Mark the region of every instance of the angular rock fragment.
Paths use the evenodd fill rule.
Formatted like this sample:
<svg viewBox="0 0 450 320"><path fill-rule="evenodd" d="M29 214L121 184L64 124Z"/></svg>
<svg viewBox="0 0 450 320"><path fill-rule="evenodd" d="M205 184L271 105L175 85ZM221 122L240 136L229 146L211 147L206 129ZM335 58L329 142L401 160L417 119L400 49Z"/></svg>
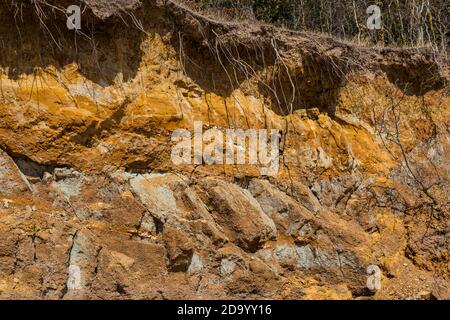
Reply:
<svg viewBox="0 0 450 320"><path fill-rule="evenodd" d="M200 182L205 193L211 209L213 210L214 218L218 224L222 227L225 233L231 240L244 249L253 252L257 251L263 243L274 238L277 234L277 230L274 222L262 209L260 205L253 197L249 191L241 188L239 186L215 179L206 179Z"/></svg>
<svg viewBox="0 0 450 320"><path fill-rule="evenodd" d="M29 192L32 190L30 184L26 178L14 162L7 153L0 149L0 195L13 195L18 193Z"/></svg>

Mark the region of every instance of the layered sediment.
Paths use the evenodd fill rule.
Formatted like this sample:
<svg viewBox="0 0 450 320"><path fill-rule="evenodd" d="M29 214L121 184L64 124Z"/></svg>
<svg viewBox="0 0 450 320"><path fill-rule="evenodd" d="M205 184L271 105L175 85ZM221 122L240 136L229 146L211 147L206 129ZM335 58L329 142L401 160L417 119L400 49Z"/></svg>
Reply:
<svg viewBox="0 0 450 320"><path fill-rule="evenodd" d="M449 272L449 124L450 108L448 62L427 49L364 48L316 34L295 32L255 23L227 23L211 20L170 1L116 1L83 0L81 31L67 30L65 9L69 1L0 1L0 55L0 299L206 299L224 298L257 299L450 299ZM202 122L205 129L276 129L281 133L279 169L273 176L262 176L260 165L194 164L175 165L170 156L173 149L172 133L178 129L192 130L195 122ZM367 287L368 265L381 268L381 287L374 291Z"/></svg>

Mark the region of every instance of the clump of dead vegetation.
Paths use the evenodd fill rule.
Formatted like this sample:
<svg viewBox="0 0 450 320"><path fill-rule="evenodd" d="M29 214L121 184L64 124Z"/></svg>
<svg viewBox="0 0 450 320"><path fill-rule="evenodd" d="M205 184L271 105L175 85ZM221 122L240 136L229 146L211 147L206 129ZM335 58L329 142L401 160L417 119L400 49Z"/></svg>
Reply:
<svg viewBox="0 0 450 320"><path fill-rule="evenodd" d="M380 1L364 0L360 1L350 0L335 1L331 0L215 0L178 0L181 2L216 19L242 21L257 20L276 24L293 30L310 31L324 33L342 39L352 40L360 44L405 47L415 47L430 46L434 51L448 52L449 44L448 39L449 11L448 4L441 0L402 0ZM382 29L378 31L369 30L366 25L368 15L366 11L369 6L374 4L380 7L382 15Z"/></svg>

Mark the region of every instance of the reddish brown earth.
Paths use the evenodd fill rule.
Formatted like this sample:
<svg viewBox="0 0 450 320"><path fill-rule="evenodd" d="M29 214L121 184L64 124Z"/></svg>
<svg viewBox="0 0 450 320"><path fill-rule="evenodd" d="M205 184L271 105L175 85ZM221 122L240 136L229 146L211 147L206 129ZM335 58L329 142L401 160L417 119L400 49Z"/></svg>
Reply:
<svg viewBox="0 0 450 320"><path fill-rule="evenodd" d="M282 30L266 25L219 23L198 15L170 1L114 1L84 0L82 34L65 29L66 16L50 4L65 7L67 1L28 2L0 0L0 249L0 299L207 299L224 298L237 299L449 299L449 174L450 166L448 62L425 49L371 49L341 42L319 35ZM193 121L202 121L206 128L275 129L282 131L280 171L272 177L262 176L256 165L173 165L171 133L178 128L193 129ZM366 286L370 264L381 268L381 288L372 292ZM74 267L80 271L80 287L71 287L69 274Z"/></svg>

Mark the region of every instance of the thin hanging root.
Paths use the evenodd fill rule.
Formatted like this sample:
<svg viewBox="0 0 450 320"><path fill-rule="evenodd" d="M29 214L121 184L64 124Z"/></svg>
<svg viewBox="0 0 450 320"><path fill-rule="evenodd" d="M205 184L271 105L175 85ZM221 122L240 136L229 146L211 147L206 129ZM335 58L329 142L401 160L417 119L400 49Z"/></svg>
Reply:
<svg viewBox="0 0 450 320"><path fill-rule="evenodd" d="M39 3L43 3L44 5L48 5L45 1L33 0L32 3L34 4L38 19L39 19L40 23L48 33L55 44L59 50L63 50L62 49L61 45L57 42L55 37L54 37L52 33L44 21L45 20L47 19L45 13L39 4Z"/></svg>
<svg viewBox="0 0 450 320"><path fill-rule="evenodd" d="M62 80L60 76L60 73L54 74L54 73L44 69L43 72L44 72L58 82L58 84L62 86L67 92L74 104L76 108L79 108L78 104L75 98L71 92L69 88ZM61 103L62 104L63 104L62 99L57 96ZM45 79L44 80L45 82Z"/></svg>
<svg viewBox="0 0 450 320"><path fill-rule="evenodd" d="M0 91L2 99L3 100L5 100L5 97L3 87L3 77L4 73L3 69L0 69Z"/></svg>
<svg viewBox="0 0 450 320"><path fill-rule="evenodd" d="M219 35L212 30L216 37L215 38L214 55L224 71L228 78L231 88L234 92L235 88L232 78L221 57L222 53L226 59L229 64L233 67L233 73L236 83L240 83L237 76L237 70L241 71L247 80L255 79L264 86L268 88L274 95L278 101L279 105L282 106L281 102L278 97L276 91L276 86L271 87L263 80L261 78L253 68L239 56L239 52L235 43L233 43L236 51L237 59L233 54L228 46L222 44ZM209 41L205 41L207 42L210 49L212 47L209 43Z"/></svg>
<svg viewBox="0 0 450 320"><path fill-rule="evenodd" d="M141 31L148 36L149 34L144 28L141 20L138 19L133 12L128 12L128 14L131 18L133 22L133 23L137 28L137 29Z"/></svg>
<svg viewBox="0 0 450 320"><path fill-rule="evenodd" d="M215 50L216 56L220 64L227 76L229 80L231 88L234 90L234 87L232 79L228 71L222 61L220 54L221 53L219 49L220 44L219 37L215 32L216 31L212 30L216 37L215 42Z"/></svg>
<svg viewBox="0 0 450 320"><path fill-rule="evenodd" d="M39 110L40 105L39 96L39 90L37 80L37 72L38 68L35 68L33 72L33 78L30 93L27 103L31 102L34 88L35 84L36 86L36 98L38 106L38 112ZM28 107L27 109L27 113L29 111L30 107Z"/></svg>
<svg viewBox="0 0 450 320"><path fill-rule="evenodd" d="M286 72L292 87L292 97L291 101L289 105L289 114L292 114L293 112L293 105L295 101L296 87L290 75L290 73L289 69L285 63L283 58L281 56L277 48L276 43L274 38L273 37L271 41L272 45L272 46L277 56L277 59L282 63L286 70ZM284 90L283 93L284 95Z"/></svg>
<svg viewBox="0 0 450 320"><path fill-rule="evenodd" d="M185 61L186 57L185 52L184 54L183 37L181 34L181 32L178 32L179 42L179 48L180 64L183 71L184 76L187 76L187 74L184 61Z"/></svg>

